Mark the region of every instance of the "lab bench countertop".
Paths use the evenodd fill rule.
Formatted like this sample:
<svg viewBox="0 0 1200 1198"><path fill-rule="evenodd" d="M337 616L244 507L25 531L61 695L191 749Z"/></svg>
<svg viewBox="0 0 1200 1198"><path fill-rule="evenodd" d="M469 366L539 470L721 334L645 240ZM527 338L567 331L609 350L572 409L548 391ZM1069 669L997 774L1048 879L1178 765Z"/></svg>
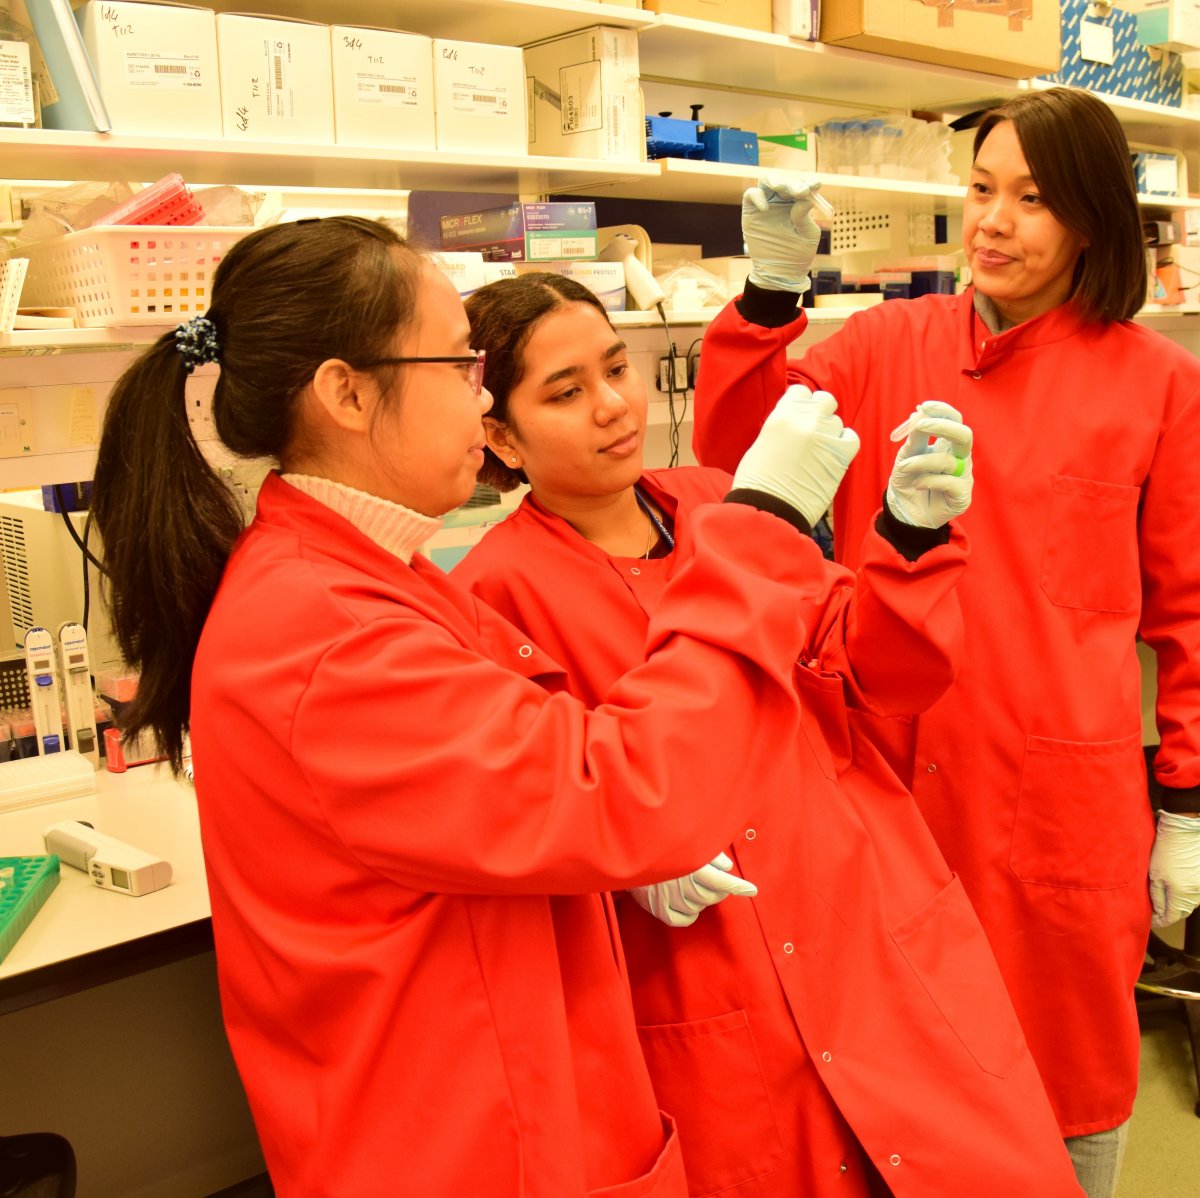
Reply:
<svg viewBox="0 0 1200 1198"><path fill-rule="evenodd" d="M164 765L144 765L120 774L97 772L97 793L0 813L0 857L45 854L44 828L64 820L82 820L103 832L168 861L172 867L172 882L163 889L137 898L100 888L82 871L63 863L59 882L0 965L0 1014L161 965L212 948L209 902L201 847L195 791L189 782L174 779Z"/></svg>

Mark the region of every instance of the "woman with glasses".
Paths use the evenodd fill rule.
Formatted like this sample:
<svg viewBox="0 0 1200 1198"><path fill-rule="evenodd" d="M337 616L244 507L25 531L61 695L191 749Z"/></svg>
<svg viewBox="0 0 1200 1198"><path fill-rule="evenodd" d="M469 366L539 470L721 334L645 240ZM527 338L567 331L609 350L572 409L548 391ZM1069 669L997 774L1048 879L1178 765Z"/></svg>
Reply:
<svg viewBox="0 0 1200 1198"><path fill-rule="evenodd" d="M280 1198L496 1195L505 1198L683 1198L687 1191L670 1113L660 1114L639 1049L607 890L678 876L728 840L750 806L741 777L771 777L776 745L797 735L798 708L790 674L806 633L795 612L823 566L798 514L797 495L827 503L858 443L825 402L800 389L790 394L728 496L696 515L686 549L689 571L664 592L646 654L594 712L566 693L560 665L417 553L445 513L470 497L483 456L482 416L490 404L462 305L451 283L381 223L339 216L257 230L233 245L216 272L209 311L162 338L121 377L110 400L96 467L94 510L104 540L116 633L141 682L123 727L152 731L176 769L190 727L225 1024ZM212 412L221 443L234 454L275 458L250 527L193 439L186 414L186 378L203 363L219 364ZM748 731L733 744L721 737L731 707L747 714Z"/></svg>
<svg viewBox="0 0 1200 1198"><path fill-rule="evenodd" d="M660 1103L676 1117L691 1194L739 1198L1012 1195L1065 1198L1079 1194L1046 1097L981 928L904 788L850 721L847 703L909 714L931 703L952 679L961 633L955 586L967 558L964 537L946 522L970 499L971 432L947 409L924 419L912 435L942 434L961 451L899 456L893 480L927 511L923 527L881 509L864 542L860 577L829 563L797 611L811 631L794 678L802 710L800 734L779 743L771 775L748 773L737 783L754 801L723 856L688 876L617 895L617 907L642 1045ZM646 390L598 299L573 280L540 273L490 284L467 299L473 344L488 351L493 406L484 418L489 443L482 478L505 491L525 481L531 489L514 513L484 536L453 574L555 656L577 696L599 703L640 654L673 578L690 567L679 551L705 501L727 492L730 476L713 469L643 470ZM730 703L723 741L737 744L756 717Z"/></svg>

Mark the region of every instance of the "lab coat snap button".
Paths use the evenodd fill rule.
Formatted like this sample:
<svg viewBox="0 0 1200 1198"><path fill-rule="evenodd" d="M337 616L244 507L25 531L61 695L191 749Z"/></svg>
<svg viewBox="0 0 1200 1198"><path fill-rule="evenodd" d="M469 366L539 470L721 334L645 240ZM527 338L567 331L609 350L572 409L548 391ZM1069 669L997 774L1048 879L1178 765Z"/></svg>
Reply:
<svg viewBox="0 0 1200 1198"><path fill-rule="evenodd" d="M792 954L794 951L794 945L790 942L786 942L783 946L783 950L785 954Z"/></svg>
<svg viewBox="0 0 1200 1198"><path fill-rule="evenodd" d="M630 569L631 574L636 575L640 575L641 571L642 570L638 567L635 566Z"/></svg>
<svg viewBox="0 0 1200 1198"><path fill-rule="evenodd" d="M933 773L937 772L938 768L936 764L932 762L928 764L927 769L928 772Z"/></svg>
<svg viewBox="0 0 1200 1198"><path fill-rule="evenodd" d="M889 1159L889 1163L893 1166L899 1166L901 1163L901 1157L897 1154L893 1154Z"/></svg>
<svg viewBox="0 0 1200 1198"><path fill-rule="evenodd" d="M974 371L971 373L971 377L976 380L980 379L982 376L980 371Z"/></svg>
<svg viewBox="0 0 1200 1198"><path fill-rule="evenodd" d="M826 1051L822 1053L822 1060L827 1063L832 1061L832 1056L830 1052Z"/></svg>
<svg viewBox="0 0 1200 1198"><path fill-rule="evenodd" d="M527 658L531 656L533 651L531 645L525 644L518 649L519 656L523 658Z"/></svg>
<svg viewBox="0 0 1200 1198"><path fill-rule="evenodd" d="M751 828L745 831L744 835L746 840L754 840L757 834L755 829Z"/></svg>
<svg viewBox="0 0 1200 1198"><path fill-rule="evenodd" d="M839 1167L839 1172L844 1173L848 1172L848 1167L846 1163L842 1162Z"/></svg>

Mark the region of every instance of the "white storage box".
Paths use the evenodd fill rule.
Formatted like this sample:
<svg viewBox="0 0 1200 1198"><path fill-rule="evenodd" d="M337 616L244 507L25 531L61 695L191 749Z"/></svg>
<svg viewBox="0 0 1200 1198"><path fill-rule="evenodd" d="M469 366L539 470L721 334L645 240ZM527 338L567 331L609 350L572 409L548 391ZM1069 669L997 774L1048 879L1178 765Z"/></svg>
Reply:
<svg viewBox="0 0 1200 1198"><path fill-rule="evenodd" d="M442 251L431 255L431 261L455 286L461 298L466 298L491 279L485 279L483 254L475 251Z"/></svg>
<svg viewBox="0 0 1200 1198"><path fill-rule="evenodd" d="M637 31L630 29L596 26L524 47L529 152L536 154L578 157L612 161L639 161L645 158L645 128L641 101Z"/></svg>
<svg viewBox="0 0 1200 1198"><path fill-rule="evenodd" d="M230 245L251 231L251 227L165 226L97 226L26 247L29 264L21 304L31 307L75 307L82 327L176 323L204 313L208 309L213 273Z"/></svg>
<svg viewBox="0 0 1200 1198"><path fill-rule="evenodd" d="M525 105L524 67L520 48L434 38L433 46L436 134L438 150L475 154L524 156L528 153Z"/></svg>
<svg viewBox="0 0 1200 1198"><path fill-rule="evenodd" d="M415 149L436 148L433 90L432 40L425 36L365 27L333 26L330 30L335 131L338 144Z"/></svg>
<svg viewBox="0 0 1200 1198"><path fill-rule="evenodd" d="M75 13L115 133L178 137L221 138L222 129L215 18L212 10L186 5L88 0Z"/></svg>
<svg viewBox="0 0 1200 1198"><path fill-rule="evenodd" d="M230 139L317 144L333 144L334 126L329 35L328 25L224 12L216 14L216 24L220 71L223 135Z"/></svg>

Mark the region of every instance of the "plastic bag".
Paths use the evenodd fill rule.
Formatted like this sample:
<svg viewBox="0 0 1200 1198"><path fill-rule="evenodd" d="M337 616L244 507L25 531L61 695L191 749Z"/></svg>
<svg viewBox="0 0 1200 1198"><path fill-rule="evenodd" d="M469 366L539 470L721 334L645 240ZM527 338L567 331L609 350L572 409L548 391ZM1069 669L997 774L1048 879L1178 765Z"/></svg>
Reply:
<svg viewBox="0 0 1200 1198"><path fill-rule="evenodd" d="M125 182L106 182L86 181L53 190L28 198L30 213L17 234L16 244L20 246L42 241L87 227L97 218L130 198L134 194L132 186Z"/></svg>
<svg viewBox="0 0 1200 1198"><path fill-rule="evenodd" d="M666 296L665 307L674 311L695 311L706 308L722 308L734 295L727 290L723 281L707 270L691 262L684 262L660 275L656 272L656 279Z"/></svg>

